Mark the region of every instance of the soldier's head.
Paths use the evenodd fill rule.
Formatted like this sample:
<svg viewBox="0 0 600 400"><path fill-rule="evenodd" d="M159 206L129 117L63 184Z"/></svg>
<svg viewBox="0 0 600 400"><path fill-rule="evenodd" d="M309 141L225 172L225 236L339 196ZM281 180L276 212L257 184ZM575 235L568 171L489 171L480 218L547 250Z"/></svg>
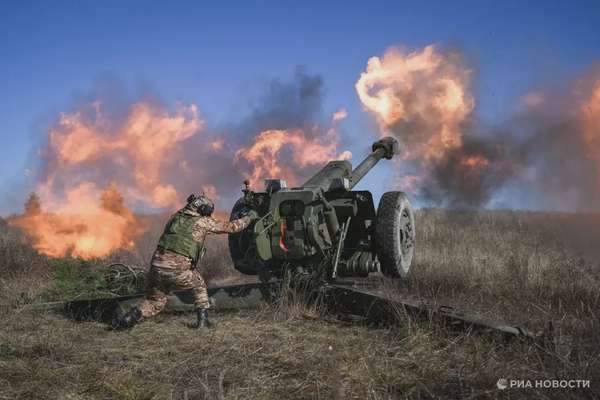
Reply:
<svg viewBox="0 0 600 400"><path fill-rule="evenodd" d="M190 194L187 199L187 206L195 211L197 211L200 215L205 216L211 216L214 210L214 203L207 197L203 195Z"/></svg>

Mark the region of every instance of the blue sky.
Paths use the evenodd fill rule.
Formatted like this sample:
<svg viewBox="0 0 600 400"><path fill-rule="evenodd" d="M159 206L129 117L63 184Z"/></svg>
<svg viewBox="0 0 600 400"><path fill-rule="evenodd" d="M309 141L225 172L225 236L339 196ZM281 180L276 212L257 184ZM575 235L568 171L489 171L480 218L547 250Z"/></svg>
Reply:
<svg viewBox="0 0 600 400"><path fill-rule="evenodd" d="M345 107L350 115L344 126L345 133L355 139L365 137L365 142L354 140L357 154L370 144L375 130L369 117L362 111L353 86L369 57L382 54L387 47L400 44L412 49L433 43L459 48L476 71L475 84L478 117L490 121L500 121L514 110L516 98L527 90L553 82L568 80L600 60L600 2L508 1L351 2L267 1L228 2L90 1L0 1L0 135L3 144L0 162L0 200L4 198L0 213L13 211L11 200L46 123L62 111L67 111L75 96L90 90L98 79L107 76L115 77L133 92L149 87L169 105L179 101L198 103L208 123L216 125L237 116L261 83L273 78L289 79L297 65L306 65L308 72L322 75L326 89L325 112ZM383 169L364 183L378 194L383 188L382 179L386 173Z"/></svg>

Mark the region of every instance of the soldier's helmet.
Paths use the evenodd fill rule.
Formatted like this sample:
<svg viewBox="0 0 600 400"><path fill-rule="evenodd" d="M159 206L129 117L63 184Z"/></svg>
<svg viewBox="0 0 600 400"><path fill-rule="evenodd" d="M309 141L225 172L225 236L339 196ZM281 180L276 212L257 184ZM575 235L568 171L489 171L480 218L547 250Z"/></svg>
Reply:
<svg viewBox="0 0 600 400"><path fill-rule="evenodd" d="M192 208L203 216L211 216L214 210L214 203L207 197L203 195L190 194L187 199L187 206Z"/></svg>

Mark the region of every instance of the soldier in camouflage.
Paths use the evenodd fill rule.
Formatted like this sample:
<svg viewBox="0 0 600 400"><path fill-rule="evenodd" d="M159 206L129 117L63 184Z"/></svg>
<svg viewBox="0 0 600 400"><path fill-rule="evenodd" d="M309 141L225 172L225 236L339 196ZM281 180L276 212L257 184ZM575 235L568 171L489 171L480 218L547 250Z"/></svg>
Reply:
<svg viewBox="0 0 600 400"><path fill-rule="evenodd" d="M229 222L217 220L211 216L214 209L212 201L204 196L189 195L186 206L171 216L160 239L156 250L153 255L150 269L147 276L148 284L145 298L126 314L116 317L112 324L116 328L128 328L145 319L160 313L166 305L168 293L173 290L192 289L197 317L197 321L189 326L196 328L208 328L212 326L208 316L209 302L206 284L196 266L204 251L205 238L209 234L237 233L245 229L256 216L255 212L250 212L242 218Z"/></svg>

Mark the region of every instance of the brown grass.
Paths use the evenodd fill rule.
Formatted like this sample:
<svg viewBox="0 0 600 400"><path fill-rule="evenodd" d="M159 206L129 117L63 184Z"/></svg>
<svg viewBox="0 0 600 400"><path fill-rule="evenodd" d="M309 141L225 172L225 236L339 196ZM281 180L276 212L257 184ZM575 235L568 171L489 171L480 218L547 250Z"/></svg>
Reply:
<svg viewBox="0 0 600 400"><path fill-rule="evenodd" d="M600 216L511 212L494 212L464 213L433 210L419 214L419 240L414 269L408 283L410 293L468 310L475 310L484 315L539 329L549 320L559 322L568 333L573 329L599 330L600 315Z"/></svg>
<svg viewBox="0 0 600 400"><path fill-rule="evenodd" d="M317 310L303 308L293 298L255 310L217 312L218 329L209 333L192 332L183 326L191 315L162 315L128 332L113 332L96 323L75 323L56 313L18 313L14 306L22 302L20 293L23 289L30 301L49 285L47 261L27 248L15 232L7 232L0 238L4 289L0 299L4 307L0 332L0 398L117 399L205 399L353 398L360 399L421 398L600 398L600 241L600 221L597 216L508 212L467 213L430 210L418 214L418 248L412 275L403 290L409 294L523 324L537 330L548 320L560 322L560 330L571 337L570 354L561 354L524 343L501 344L484 337L451 334L428 324L410 324L387 330L319 320ZM556 389L496 389L497 379L591 379L591 389L563 391ZM229 269L224 242L214 243L206 266L218 265L214 277L224 277ZM142 264L154 246L149 235L146 249L130 256Z"/></svg>
<svg viewBox="0 0 600 400"><path fill-rule="evenodd" d="M35 252L27 242L26 238L18 231L8 226L5 221L0 219L0 289L0 313L6 312L13 307L39 299L39 294L50 286L49 282L51 275L47 259Z"/></svg>

